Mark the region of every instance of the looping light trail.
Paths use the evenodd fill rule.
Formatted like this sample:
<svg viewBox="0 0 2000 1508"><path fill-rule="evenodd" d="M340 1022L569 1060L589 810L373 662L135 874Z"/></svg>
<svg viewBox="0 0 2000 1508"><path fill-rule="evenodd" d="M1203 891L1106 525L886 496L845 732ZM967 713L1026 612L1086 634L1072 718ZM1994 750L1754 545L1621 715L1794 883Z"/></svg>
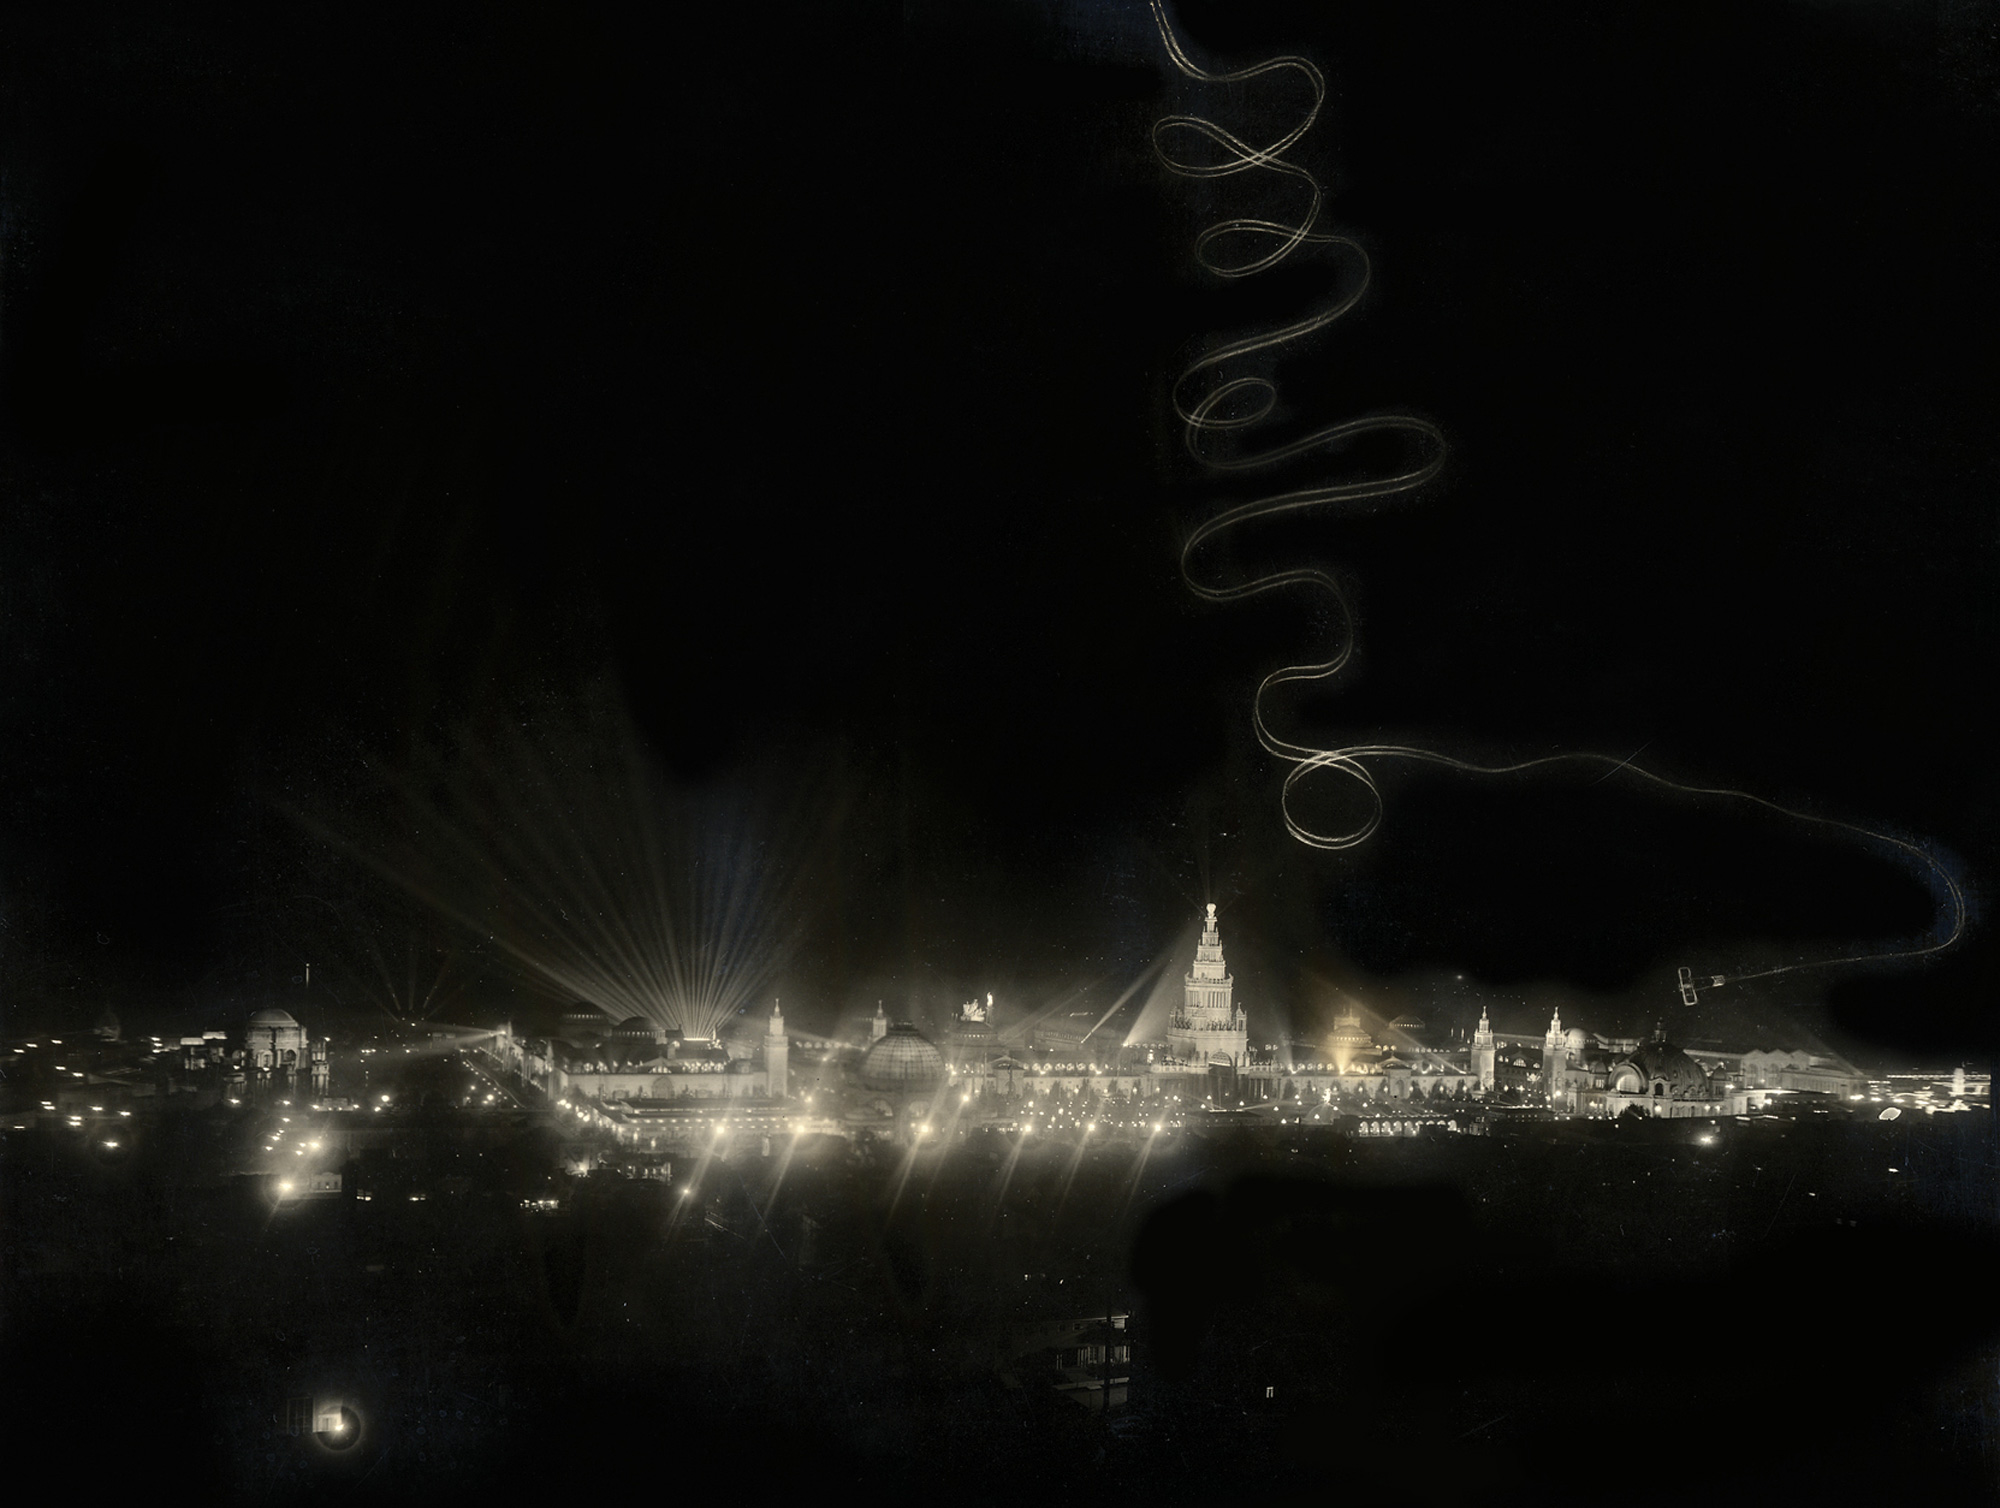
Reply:
<svg viewBox="0 0 2000 1508"><path fill-rule="evenodd" d="M1283 684L1331 681L1353 654L1353 613L1335 578L1321 569L1297 568L1237 582L1202 580L1191 564L1196 551L1219 535L1255 519L1406 494L1434 478L1444 465L1445 439L1437 425L1411 414L1370 415L1326 425L1296 439L1250 454L1217 456L1204 441L1256 426L1277 409L1277 387L1266 375L1227 373L1229 364L1286 346L1327 328L1354 308L1369 288L1370 266L1364 249L1351 238L1315 229L1325 196L1315 175L1283 156L1311 130L1326 99L1325 77L1308 59L1287 54L1231 72L1208 72L1189 59L1166 16L1162 0L1148 2L1167 54L1181 74L1201 84L1239 84L1273 75L1296 74L1310 85L1312 100L1292 128L1260 147L1204 117L1179 113L1157 119L1150 134L1156 158L1173 174L1194 179L1215 179L1252 171L1270 172L1304 189L1304 209L1292 222L1241 216L1217 222L1198 233L1193 250L1201 267L1227 280L1248 277L1275 267L1304 245L1332 246L1359 263L1359 278L1342 297L1298 322L1222 344L1182 369L1170 393L1189 455L1212 472L1237 473L1268 467L1312 452L1339 449L1368 434L1393 434L1415 441L1417 457L1398 471L1282 491L1228 508L1200 525L1183 544L1179 566L1190 589L1206 600L1227 602L1290 587L1310 587L1332 601L1337 615L1332 655L1318 663L1284 666L1263 677L1252 700L1252 720L1260 746L1293 766L1281 786L1281 811L1290 836L1315 849L1346 850L1368 841L1384 818L1381 790L1369 763L1400 759L1491 777L1567 765L1604 765L1601 780L1623 774L1676 793L1742 801L1802 823L1882 844L1929 874L1939 898L1938 939L1919 946L1818 959L1732 975L1708 974L1711 986L1769 977L1820 966L1915 958L1943 951L1957 942L1966 928L1967 904L1960 881L1919 845L1859 825L1795 810L1743 791L1690 785L1655 774L1626 758L1579 750L1505 764L1481 764L1423 747L1377 744L1324 748L1283 738L1271 728L1263 709L1268 692ZM1336 772L1365 791L1365 817L1342 831L1320 831L1298 820L1291 805L1299 782L1321 771ZM1270 248L1232 261L1218 254L1218 244L1245 241ZM1173 150L1180 142L1212 149L1198 157ZM1190 396L1202 377L1211 385Z"/></svg>

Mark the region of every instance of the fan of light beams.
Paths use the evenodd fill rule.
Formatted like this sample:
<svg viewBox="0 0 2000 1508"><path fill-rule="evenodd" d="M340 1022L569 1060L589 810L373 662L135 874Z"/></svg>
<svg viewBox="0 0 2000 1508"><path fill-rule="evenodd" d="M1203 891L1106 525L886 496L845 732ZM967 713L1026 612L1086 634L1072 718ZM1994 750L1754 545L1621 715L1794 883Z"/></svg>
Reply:
<svg viewBox="0 0 2000 1508"><path fill-rule="evenodd" d="M801 932L796 901L807 855L804 822L772 823L735 791L678 786L649 759L622 708L601 695L586 706L426 750L405 775L390 776L397 814L385 842L345 846L405 889L504 951L545 994L598 1007L619 1021L636 1015L689 1038L713 1038L735 1011L761 996L795 950Z"/></svg>

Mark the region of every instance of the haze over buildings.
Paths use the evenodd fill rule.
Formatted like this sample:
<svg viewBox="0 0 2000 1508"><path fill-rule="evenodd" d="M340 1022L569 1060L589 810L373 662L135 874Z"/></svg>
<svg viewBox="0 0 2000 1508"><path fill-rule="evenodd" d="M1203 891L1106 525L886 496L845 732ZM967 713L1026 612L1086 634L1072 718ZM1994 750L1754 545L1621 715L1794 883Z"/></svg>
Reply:
<svg viewBox="0 0 2000 1508"><path fill-rule="evenodd" d="M1088 1496L1118 1502L1676 1497L1978 1499L1995 1480L1993 817L1981 690L1994 683L1992 414L2000 56L1976 9L1162 5L1132 3L596 9L46 7L5 18L0 229L0 1425L22 1481L111 1495L153 1482L215 1501Z"/></svg>

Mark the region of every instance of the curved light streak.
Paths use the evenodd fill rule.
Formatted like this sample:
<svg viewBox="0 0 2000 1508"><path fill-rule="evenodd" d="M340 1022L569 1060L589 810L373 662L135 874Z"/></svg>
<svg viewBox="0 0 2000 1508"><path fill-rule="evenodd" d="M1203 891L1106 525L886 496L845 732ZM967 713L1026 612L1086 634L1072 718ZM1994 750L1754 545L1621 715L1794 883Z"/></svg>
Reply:
<svg viewBox="0 0 2000 1508"><path fill-rule="evenodd" d="M1220 221L1199 232L1192 250L1201 267L1227 280L1249 277L1277 266L1303 246L1330 246L1357 259L1361 274L1352 289L1325 308L1294 323L1225 343L1187 365L1172 383L1171 398L1189 455L1211 471L1240 474L1317 451L1337 449L1367 434L1394 433L1416 440L1420 458L1391 473L1292 489L1230 507L1198 526L1183 544L1179 567L1190 589L1204 599L1224 603L1296 585L1321 590L1337 610L1333 653L1318 663L1284 666L1263 677L1252 700L1252 722L1261 747L1292 766L1280 790L1281 813L1290 836L1308 846L1337 852L1365 843L1382 823L1384 801L1369 761L1406 760L1479 775L1508 775L1564 765L1597 765L1666 790L1750 803L1793 820L1883 844L1927 871L1940 895L1941 939L1917 946L1826 958L1728 975L1706 974L1709 987L1830 965L1917 958L1943 951L1957 942L1967 926L1967 903L1961 884L1938 859L1917 844L1860 825L1802 812L1740 790L1687 785L1610 755L1580 750L1502 764L1484 764L1418 746L1367 743L1325 748L1288 739L1273 730L1263 711L1266 695L1280 685L1330 681L1345 667L1353 652L1353 618L1346 597L1330 573L1306 566L1236 582L1201 580L1191 565L1195 551L1221 534L1256 519L1409 493L1435 477L1443 467L1445 439L1436 424L1411 414L1370 415L1329 424L1291 441L1248 454L1215 456L1203 442L1254 426L1273 414L1278 398L1276 383L1261 374L1228 374L1228 364L1294 343L1330 326L1356 306L1370 284L1370 265L1364 249L1351 238L1315 229L1325 196L1315 175L1284 157L1315 124L1327 94L1323 74L1303 56L1284 55L1229 72L1207 72L1188 57L1167 18L1162 0L1148 2L1167 55L1180 73L1198 83L1231 85L1289 72L1308 82L1313 99L1294 126L1266 145L1253 145L1206 117L1175 113L1156 120L1150 135L1155 156L1169 172L1192 179L1216 179L1252 171L1275 173L1305 190L1304 210L1292 221L1240 216ZM1298 782L1319 771L1337 772L1365 791L1366 813L1354 826L1322 832L1299 821L1290 804ZM1244 240L1270 248L1232 260L1218 254L1218 244ZM1216 150L1200 159L1174 149L1191 138ZM1190 389L1200 377L1210 379L1206 389Z"/></svg>

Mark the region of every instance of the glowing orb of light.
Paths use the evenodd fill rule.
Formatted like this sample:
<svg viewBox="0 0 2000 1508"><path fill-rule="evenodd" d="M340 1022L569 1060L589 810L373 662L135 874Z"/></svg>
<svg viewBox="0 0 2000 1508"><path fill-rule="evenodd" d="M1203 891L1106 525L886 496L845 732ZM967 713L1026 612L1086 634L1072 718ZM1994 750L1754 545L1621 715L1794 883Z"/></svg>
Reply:
<svg viewBox="0 0 2000 1508"><path fill-rule="evenodd" d="M316 1439L323 1448L345 1451L357 1444L361 1434L359 1415L352 1409L343 1405L323 1416L324 1423L316 1433Z"/></svg>

